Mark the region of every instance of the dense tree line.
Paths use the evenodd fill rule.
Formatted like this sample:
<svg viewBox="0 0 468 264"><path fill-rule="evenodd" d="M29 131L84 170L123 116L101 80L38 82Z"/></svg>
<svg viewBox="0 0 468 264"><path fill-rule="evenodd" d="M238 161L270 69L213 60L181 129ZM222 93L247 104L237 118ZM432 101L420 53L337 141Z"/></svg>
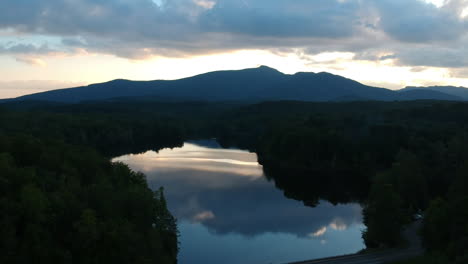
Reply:
<svg viewBox="0 0 468 264"><path fill-rule="evenodd" d="M0 110L0 193L0 263L177 263L178 233L175 220L167 208L162 189L153 191L148 187L145 176L130 170L126 165L110 162L108 155L181 145L183 131L169 120L154 119L146 120L100 114L63 114L33 111L14 111Z"/></svg>
<svg viewBox="0 0 468 264"><path fill-rule="evenodd" d="M0 263L175 263L177 251L177 231L174 218L170 214L166 207L162 190L154 192L148 188L144 175L133 172L124 164L112 164L93 150L83 147L77 147L54 141L43 140L30 136L0 136L0 212L1 253Z"/></svg>
<svg viewBox="0 0 468 264"><path fill-rule="evenodd" d="M401 229L413 220L413 216L420 213L424 215L422 233L424 245L434 257L434 263L455 262L466 263L467 253L465 247L468 237L468 151L468 105L464 103L421 101L411 102L358 102L336 103L272 102L249 105L192 102L188 103L130 102L121 101L66 105L43 105L34 103L27 106L10 105L15 111L0 111L2 126L3 136L26 134L26 138L41 141L40 147L56 141L67 142L71 154L80 156L81 146L85 145L107 156L180 145L186 139L217 137L222 145L241 147L256 151L268 178L289 197L300 200L313 207L321 198L336 203L355 201L363 204L364 222L367 227L363 234L367 247L391 247L401 244ZM41 156L30 156L40 148L32 144L22 148L10 148L3 158L20 172L39 165L28 166L26 161L45 159ZM78 171L82 180L99 179L93 172L100 170L98 165L88 166L68 162L71 171ZM90 205L75 212L76 218L90 223L99 218L98 209L91 206L100 202L93 200ZM50 192L39 185L34 188L28 186L28 179L20 188L27 187L26 192L39 197L37 189L47 196ZM159 193L155 198L163 209L164 200ZM57 159L65 155L52 152L51 156ZM56 168L59 162L53 159L50 166ZM87 173L81 173L80 166L87 168ZM61 200L74 201L68 197ZM119 165L106 165L112 168Z"/></svg>
<svg viewBox="0 0 468 264"><path fill-rule="evenodd" d="M158 149L171 146L181 145L185 134L185 130L182 123L166 117L154 116L150 117L135 114L129 115L106 113L54 113L32 110L30 111L9 112L0 111L0 120L2 123L1 132L13 134L27 134L46 139L53 139L60 140L75 145L83 145L91 147L97 150L101 153L107 156L112 156L129 153L136 153L152 149Z"/></svg>
<svg viewBox="0 0 468 264"><path fill-rule="evenodd" d="M422 233L423 242L428 251L442 257L436 258L440 263L451 262L466 263L468 255L466 248L468 240L468 151L468 105L463 103L421 101L401 103L362 102L358 103L314 103L274 102L251 106L227 114L231 119L220 124L219 137L226 144L239 144L256 151L268 177L274 180L277 186L284 190L286 196L301 200L313 206L322 198L336 203L358 201L364 205L364 222L368 228L362 233L367 247L393 247L402 243L401 232L404 226L412 221L416 214L424 213Z"/></svg>

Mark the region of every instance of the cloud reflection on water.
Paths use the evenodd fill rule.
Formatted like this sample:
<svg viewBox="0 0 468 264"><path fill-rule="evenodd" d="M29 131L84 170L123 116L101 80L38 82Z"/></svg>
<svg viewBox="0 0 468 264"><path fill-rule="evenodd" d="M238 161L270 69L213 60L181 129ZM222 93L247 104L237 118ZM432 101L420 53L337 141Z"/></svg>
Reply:
<svg viewBox="0 0 468 264"><path fill-rule="evenodd" d="M361 227L361 207L357 204L338 205L336 206L324 201L314 208L304 206L298 201L286 199L280 190L275 189L273 183L267 181L263 175L262 166L258 164L256 154L240 150L229 149L209 148L190 143L186 143L182 148L170 149L164 149L159 152L149 151L143 154L122 156L113 160L127 163L132 169L144 172L147 176L149 185L153 188L164 186L169 207L172 212L179 220L200 223L211 231L220 234L233 233L251 237L267 233L290 233L303 238L320 237L323 241L330 230L339 231L346 231L350 226Z"/></svg>
<svg viewBox="0 0 468 264"><path fill-rule="evenodd" d="M121 161L133 166L142 172L149 173L155 172L190 171L216 172L236 175L241 176L248 176L251 178L258 178L263 176L262 166L258 164L256 153L249 153L241 150L225 149L216 149L208 148L189 143L185 143L182 148L168 149L164 149L158 152L150 151L140 154L129 155L117 158L116 160Z"/></svg>

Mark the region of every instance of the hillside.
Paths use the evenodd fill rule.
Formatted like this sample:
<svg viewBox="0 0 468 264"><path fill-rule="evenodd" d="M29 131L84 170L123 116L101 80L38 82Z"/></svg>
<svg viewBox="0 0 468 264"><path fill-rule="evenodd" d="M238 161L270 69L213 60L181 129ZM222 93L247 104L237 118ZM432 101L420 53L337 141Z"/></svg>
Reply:
<svg viewBox="0 0 468 264"><path fill-rule="evenodd" d="M325 101L364 101L368 100L391 101L427 99L436 100L460 100L468 98L446 93L442 91L430 91L423 89L416 89L395 91L383 88L367 86L356 81L328 73L300 72L292 75L284 74L274 69L265 66L261 67L234 71L219 71L202 74L191 77L175 80L134 81L119 79L108 82L79 87L55 90L18 97L13 100L33 100L57 102L72 103L128 97L154 97L166 100L227 101L247 101L254 102L276 100Z"/></svg>
<svg viewBox="0 0 468 264"><path fill-rule="evenodd" d="M464 100L468 100L468 88L464 87L446 86L436 86L420 87L408 86L403 89L399 90L405 92L410 91L421 90L437 92L447 94L454 96L456 96Z"/></svg>

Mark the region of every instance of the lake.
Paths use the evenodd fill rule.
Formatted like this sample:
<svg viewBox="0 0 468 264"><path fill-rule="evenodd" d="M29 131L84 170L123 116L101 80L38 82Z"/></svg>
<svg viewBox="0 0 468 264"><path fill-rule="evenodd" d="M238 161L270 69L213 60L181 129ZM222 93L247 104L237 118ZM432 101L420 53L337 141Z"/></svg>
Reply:
<svg viewBox="0 0 468 264"><path fill-rule="evenodd" d="M158 152L148 151L142 154L126 155L112 159L124 163L134 170L145 173L150 187L155 190L163 186L170 211L178 220L180 247L179 264L205 264L209 263L242 264L283 263L353 253L365 248L361 235L363 228L361 206L355 203L341 204L335 206L326 201L322 201L315 207L305 206L302 202L286 198L281 190L276 188L274 182L267 180L255 153L237 149L223 149L213 140L186 142L182 148L164 149Z"/></svg>

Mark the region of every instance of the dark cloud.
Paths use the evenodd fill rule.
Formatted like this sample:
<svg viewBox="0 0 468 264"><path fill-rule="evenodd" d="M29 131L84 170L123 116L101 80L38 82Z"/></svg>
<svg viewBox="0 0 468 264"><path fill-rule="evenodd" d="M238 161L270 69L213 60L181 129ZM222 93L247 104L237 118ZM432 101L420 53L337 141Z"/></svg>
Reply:
<svg viewBox="0 0 468 264"><path fill-rule="evenodd" d="M468 67L468 49L465 47L443 47L425 46L412 49L403 48L395 54L398 64L402 65L421 66L443 67L452 68Z"/></svg>
<svg viewBox="0 0 468 264"><path fill-rule="evenodd" d="M114 32L125 32L129 22L136 23L134 16L139 16L142 22L137 24L143 24L148 15L152 11L158 11L150 0L137 0L131 1L107 0L89 1L91 0L77 1L43 0L43 1L26 0L21 0L12 2L3 2L0 14L0 25L11 28L21 32L45 33L46 34L71 35L83 33L102 34L108 34ZM133 26L140 26L136 24Z"/></svg>
<svg viewBox="0 0 468 264"><path fill-rule="evenodd" d="M453 4L448 4L444 7L438 8L432 4L428 4L420 0L382 0L378 1L372 1L372 5L376 8L380 18L379 25L382 30L392 37L400 41L407 42L423 43L435 41L448 41L458 39L465 31L467 27L466 21L460 18L454 10L456 2L461 5L462 1L451 1Z"/></svg>
<svg viewBox="0 0 468 264"><path fill-rule="evenodd" d="M45 54L53 52L57 51L53 49L52 49L46 44L41 45L25 44L8 43L3 46L0 46L0 54Z"/></svg>
<svg viewBox="0 0 468 264"><path fill-rule="evenodd" d="M458 40L447 43L421 43L410 45L403 43L392 43L386 46L382 46L379 48L372 48L362 51L357 51L354 59L361 60L377 61L390 59L394 60L396 65L403 66L412 66L418 69L426 67L453 68L461 68L468 67L468 46L464 43L468 43L468 35Z"/></svg>
<svg viewBox="0 0 468 264"><path fill-rule="evenodd" d="M272 1L264 0L258 0L254 1L250 0L241 1L237 0L219 0L213 9L202 14L199 25L208 31L223 32L264 37L312 37L341 38L351 36L357 29L359 25L359 19L357 11L359 7L356 2L350 1L341 3L336 1L324 0L318 0L314 1L302 0L291 1L285 0Z"/></svg>
<svg viewBox="0 0 468 264"><path fill-rule="evenodd" d="M78 37L66 37L61 40L61 43L66 46L85 46L87 45L86 40L83 39Z"/></svg>
<svg viewBox="0 0 468 264"><path fill-rule="evenodd" d="M307 54L314 54L326 51L347 51L357 53L356 58L374 60L389 59L392 55L399 63L420 66L460 67L468 64L460 55L466 43L467 19L460 16L468 1L464 0L450 0L441 8L420 0L297 0L293 1L283 0L272 1L262 0L162 0L158 1L146 0L89 0L73 1L51 0L16 0L0 2L0 30L9 30L18 34L62 37L62 50L72 52L77 48L134 59L155 55L174 56L186 56L240 49L272 49L276 50L301 49ZM16 43L12 45L0 44L0 52L16 54L23 50L27 55L31 52L44 53L49 46L42 47ZM446 51L438 47L450 44ZM433 49L439 49L434 53L424 56Z"/></svg>

